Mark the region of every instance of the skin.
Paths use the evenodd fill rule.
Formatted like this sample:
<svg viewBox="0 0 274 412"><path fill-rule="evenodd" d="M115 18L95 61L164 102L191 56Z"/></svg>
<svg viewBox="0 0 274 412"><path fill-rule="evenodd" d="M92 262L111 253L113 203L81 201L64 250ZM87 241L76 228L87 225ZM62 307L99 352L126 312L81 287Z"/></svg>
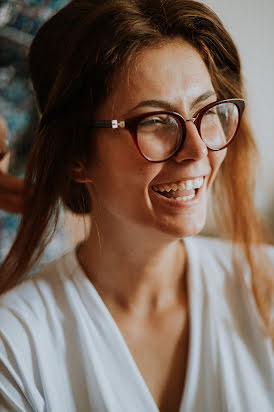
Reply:
<svg viewBox="0 0 274 412"><path fill-rule="evenodd" d="M95 139L95 160L86 168L80 165L76 169L76 180L85 182L93 199L93 227L88 238L81 246L78 252L79 260L84 270L97 289L118 325L155 400L162 410L177 410L182 392L187 360L189 320L187 292L187 258L181 238L198 234L205 224L208 193L226 154L226 149L219 152L208 151L192 122L187 122L187 136L184 146L176 156L163 163L150 163L139 154L128 131L120 129L97 129ZM208 71L199 54L187 43L181 40L174 40L160 46L143 50L128 69L121 72L115 82L114 92L99 109L96 118L100 120L115 119L121 120L144 113L163 109L163 107L136 106L147 100L162 100L186 119L190 118L201 108L216 99ZM174 182L200 176L206 176L199 200L190 207L174 207L158 197L152 189L155 184ZM207 92L212 92L212 96L192 106L196 100Z"/></svg>
<svg viewBox="0 0 274 412"><path fill-rule="evenodd" d="M8 155L8 151L6 143L7 130L5 121L4 121L3 117L0 116L0 172L2 173L7 172L9 161Z"/></svg>
<svg viewBox="0 0 274 412"><path fill-rule="evenodd" d="M23 180L16 177L8 174L8 169L10 157L10 154L7 148L6 142L7 130L6 125L4 120L0 115L0 209L4 210L11 213L22 213L23 205L23 186L24 188Z"/></svg>

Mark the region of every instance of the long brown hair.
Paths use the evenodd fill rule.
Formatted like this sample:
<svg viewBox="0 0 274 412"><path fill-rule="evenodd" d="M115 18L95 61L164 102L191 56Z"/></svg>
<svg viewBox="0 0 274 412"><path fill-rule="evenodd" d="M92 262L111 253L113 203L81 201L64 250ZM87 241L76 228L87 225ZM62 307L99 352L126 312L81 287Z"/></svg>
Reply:
<svg viewBox="0 0 274 412"><path fill-rule="evenodd" d="M143 48L155 45L172 38L184 38L200 53L208 69L218 98L243 97L243 89L240 60L237 50L231 38L214 12L201 3L191 0L103 0L74 0L54 16L41 28L33 42L30 51L30 72L41 115L40 125L28 161L25 180L27 193L33 187L32 196L27 196L24 212L16 239L0 271L0 292L5 292L14 286L18 281L37 261L54 232L58 217L60 201L75 213L88 213L92 206L85 184L76 183L72 178L72 170L75 160L91 161L93 155L90 122L97 108L111 92L115 75L123 67ZM223 233L232 240L234 245L240 244L251 271L251 287L260 313L269 334L273 336L273 329L271 325L271 306L273 302L274 290L271 267L261 247L265 240L259 216L254 206L253 192L257 151L247 120L244 115L238 135L230 147L214 186L214 201L217 221L223 224Z"/></svg>

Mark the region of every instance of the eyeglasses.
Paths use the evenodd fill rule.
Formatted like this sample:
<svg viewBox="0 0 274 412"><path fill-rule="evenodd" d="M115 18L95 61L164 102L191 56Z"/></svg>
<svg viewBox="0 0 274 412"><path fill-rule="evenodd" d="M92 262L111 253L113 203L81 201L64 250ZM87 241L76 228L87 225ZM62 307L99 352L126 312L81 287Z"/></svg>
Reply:
<svg viewBox="0 0 274 412"><path fill-rule="evenodd" d="M186 123L191 121L196 127L200 137L209 150L218 151L224 149L232 142L238 131L245 104L244 99L232 98L213 102L207 105L195 113L194 117L185 120L180 114L175 112L161 111L150 112L128 119L120 121L116 120L101 120L92 122L92 127L99 128L123 128L129 131L132 136L135 145L137 149L144 158L152 162L163 162L169 159L177 153L183 146L186 136Z"/></svg>

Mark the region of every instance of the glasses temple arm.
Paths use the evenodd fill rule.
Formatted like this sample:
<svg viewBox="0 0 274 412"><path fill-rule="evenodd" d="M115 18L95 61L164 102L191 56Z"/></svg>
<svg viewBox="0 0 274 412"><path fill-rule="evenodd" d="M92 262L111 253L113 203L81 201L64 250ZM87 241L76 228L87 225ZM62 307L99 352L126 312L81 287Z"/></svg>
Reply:
<svg viewBox="0 0 274 412"><path fill-rule="evenodd" d="M119 128L125 128L125 121L111 120L100 120L98 121L94 121L91 123L92 127L101 128L114 128L112 129Z"/></svg>

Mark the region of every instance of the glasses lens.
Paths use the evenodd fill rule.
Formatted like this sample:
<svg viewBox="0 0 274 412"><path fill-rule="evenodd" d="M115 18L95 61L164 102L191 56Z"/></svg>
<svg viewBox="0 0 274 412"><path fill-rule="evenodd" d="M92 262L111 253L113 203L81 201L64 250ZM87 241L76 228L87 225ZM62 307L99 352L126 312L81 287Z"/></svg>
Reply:
<svg viewBox="0 0 274 412"><path fill-rule="evenodd" d="M229 143L236 133L239 121L239 112L238 108L235 103L227 102L217 104L206 111L203 115L200 126L200 132L203 140L209 149L221 149Z"/></svg>
<svg viewBox="0 0 274 412"><path fill-rule="evenodd" d="M156 114L145 117L139 124L137 130L137 138L139 147L144 156L148 159L154 161L161 161L166 159L175 153L181 143L182 133L182 128L180 123L174 116L167 114Z"/></svg>

